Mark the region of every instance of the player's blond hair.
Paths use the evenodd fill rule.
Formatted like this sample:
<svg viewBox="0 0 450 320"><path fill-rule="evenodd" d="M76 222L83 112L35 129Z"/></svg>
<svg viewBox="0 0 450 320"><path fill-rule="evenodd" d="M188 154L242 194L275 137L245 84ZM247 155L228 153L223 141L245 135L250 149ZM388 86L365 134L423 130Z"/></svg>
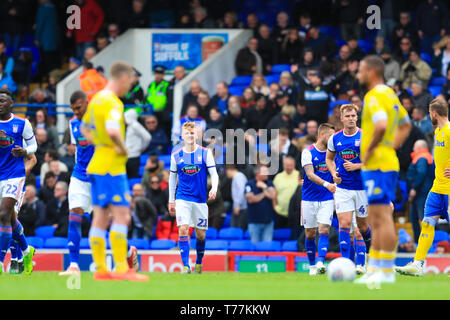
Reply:
<svg viewBox="0 0 450 320"><path fill-rule="evenodd" d="M194 122L185 122L182 127L182 130L194 130L195 126Z"/></svg>
<svg viewBox="0 0 450 320"><path fill-rule="evenodd" d="M343 114L345 110L346 111L349 110L354 110L357 114L358 112L358 107L354 104L343 104L340 108L340 113Z"/></svg>
<svg viewBox="0 0 450 320"><path fill-rule="evenodd" d="M130 75L130 76L134 74L134 70L132 66L126 62L118 61L112 64L110 71L110 77L114 79L118 79L122 77L124 75Z"/></svg>
<svg viewBox="0 0 450 320"><path fill-rule="evenodd" d="M322 132L328 132L330 130L335 130L334 126L332 124L328 123L323 123L319 126L318 131L319 136Z"/></svg>
<svg viewBox="0 0 450 320"><path fill-rule="evenodd" d="M448 105L446 101L442 99L438 98L436 98L430 102L430 109L437 112L439 116L444 117L448 117Z"/></svg>

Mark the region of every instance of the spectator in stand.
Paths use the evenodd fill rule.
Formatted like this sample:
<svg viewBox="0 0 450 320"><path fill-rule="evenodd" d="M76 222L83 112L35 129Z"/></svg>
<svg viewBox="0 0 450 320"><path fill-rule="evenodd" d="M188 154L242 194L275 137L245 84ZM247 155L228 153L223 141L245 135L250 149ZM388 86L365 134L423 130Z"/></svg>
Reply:
<svg viewBox="0 0 450 320"><path fill-rule="evenodd" d="M104 15L103 11L100 7L95 0L75 0L76 4L81 7L80 14L80 27L72 30L68 30L66 34L68 38L72 38L73 32L75 35L76 48L77 52L76 54L79 60L83 59L85 48L91 47L95 45L95 38L100 30L104 20Z"/></svg>
<svg viewBox="0 0 450 320"><path fill-rule="evenodd" d="M309 120L306 124L305 135L297 139L297 147L300 152L302 151L304 146L310 145L312 143L306 143L309 141L314 141L313 143L315 142L318 132L318 125L317 121L313 120Z"/></svg>
<svg viewBox="0 0 450 320"><path fill-rule="evenodd" d="M411 253L416 251L415 246L410 235L407 233L405 229L402 228L398 230L399 239L398 237L398 252L403 253ZM418 242L418 241L419 240L415 241Z"/></svg>
<svg viewBox="0 0 450 320"><path fill-rule="evenodd" d="M296 108L291 105L287 105L282 108L281 112L273 117L269 122L267 126L267 127L269 131L269 134L271 129L278 129L282 127L284 127L288 129L289 134L290 138L293 134L294 125L293 124L293 119L296 112Z"/></svg>
<svg viewBox="0 0 450 320"><path fill-rule="evenodd" d="M268 100L269 106L275 106L278 95L278 94L281 90L280 84L276 82L272 82L269 86L269 93ZM283 95L284 97L284 94Z"/></svg>
<svg viewBox="0 0 450 320"><path fill-rule="evenodd" d="M0 18L2 22L0 26L3 33L0 33L3 37L8 47L12 47L15 52L19 46L21 33L23 32L23 20L25 16L25 12L24 3L20 1L11 0L7 0L2 2L0 6Z"/></svg>
<svg viewBox="0 0 450 320"><path fill-rule="evenodd" d="M383 60L385 64L385 67L384 76L387 82L392 79L397 80L399 80L400 76L400 64L394 59L392 57L389 47L386 46L381 50L380 55Z"/></svg>
<svg viewBox="0 0 450 320"><path fill-rule="evenodd" d="M268 179L269 168L264 165L259 165L254 169L255 178L248 181L245 186L245 198L247 203L248 228L250 235L250 239L254 245L255 244L261 241L272 241L274 225L274 213L273 204L277 196L273 182Z"/></svg>
<svg viewBox="0 0 450 320"><path fill-rule="evenodd" d="M124 18L123 24L125 29L136 28L150 28L150 18L147 11L144 10L146 0L133 0L130 12Z"/></svg>
<svg viewBox="0 0 450 320"><path fill-rule="evenodd" d="M145 118L144 123L146 128L151 136L151 140L146 152L145 153L152 155L161 155L165 153L167 148L169 145L169 140L163 129L158 126L158 121L155 115L151 115Z"/></svg>
<svg viewBox="0 0 450 320"><path fill-rule="evenodd" d="M324 123L328 120L328 113L330 97L329 95L334 89L336 85L342 78L346 76L346 72L343 72L333 80L327 84L322 84L322 78L317 71L312 70L308 71L306 79L302 77L298 78L301 80L301 87L298 100L298 103L306 106L307 114L307 119L316 120L319 124Z"/></svg>
<svg viewBox="0 0 450 320"><path fill-rule="evenodd" d="M57 13L54 4L48 0L40 0L40 5L37 13L34 28L35 26L35 33L34 37L35 41L35 45L39 47L41 59L40 64L40 75L43 76L47 74L58 66L57 36Z"/></svg>
<svg viewBox="0 0 450 320"><path fill-rule="evenodd" d="M99 52L105 48L110 44L107 33L101 32L97 35L96 40L96 48L95 46L96 52Z"/></svg>
<svg viewBox="0 0 450 320"><path fill-rule="evenodd" d="M157 220L157 211L155 207L148 198L145 197L145 192L143 187L139 182L132 187L132 196L130 205L131 219L131 225L130 232L132 238L145 238L149 240L152 238L153 228L156 224Z"/></svg>
<svg viewBox="0 0 450 320"><path fill-rule="evenodd" d="M399 46L395 52L394 54L394 58L398 61L401 66L409 60L410 53L413 49L411 41L408 37L402 37L399 42Z"/></svg>
<svg viewBox="0 0 450 320"><path fill-rule="evenodd" d="M215 129L221 131L222 133L223 128L224 118L221 112L218 107L214 106L210 108L210 110L207 122L207 130L211 129Z"/></svg>
<svg viewBox="0 0 450 320"><path fill-rule="evenodd" d="M263 63L263 74L270 74L272 66L277 63L278 59L278 49L276 41L271 37L270 29L268 25L263 24L259 27L257 36L258 40L258 52L262 59Z"/></svg>
<svg viewBox="0 0 450 320"><path fill-rule="evenodd" d="M420 231L420 223L424 217L425 202L428 194L432 186L434 178L434 168L433 157L428 149L427 142L424 140L417 140L414 145L413 152L411 155L412 161L407 172L407 179L409 194L408 202L411 202L411 209L409 213L410 217L409 220L413 226L414 236L415 242L418 242Z"/></svg>
<svg viewBox="0 0 450 320"><path fill-rule="evenodd" d="M263 74L261 74L255 73L252 78L252 82L251 82L250 86L253 90L255 94L261 94L264 96L268 96L270 92L270 90L268 86L267 81Z"/></svg>
<svg viewBox="0 0 450 320"><path fill-rule="evenodd" d="M197 102L198 94L202 91L203 91L202 87L200 85L199 81L195 80L193 80L190 84L190 91L184 95L183 102L183 106L180 115L185 115L187 110L188 104L191 103L195 103Z"/></svg>
<svg viewBox="0 0 450 320"><path fill-rule="evenodd" d="M283 159L288 156L293 158L295 162L295 168L300 171L301 169L301 155L298 149L291 141L289 137L289 130L285 127L281 127L279 131L279 136L278 136L280 152L279 152L282 158L279 160L283 160ZM282 161L279 162L282 163Z"/></svg>
<svg viewBox="0 0 450 320"><path fill-rule="evenodd" d="M120 35L120 31L119 27L116 23L112 23L108 25L107 29L108 35L108 39L110 43L114 42L118 37Z"/></svg>
<svg viewBox="0 0 450 320"><path fill-rule="evenodd" d="M265 96L259 93L255 97L256 104L248 109L246 113L246 117L249 128L254 128L257 132L261 129L265 129L273 115L270 111L267 105L267 100Z"/></svg>
<svg viewBox="0 0 450 320"><path fill-rule="evenodd" d="M288 227L291 228L291 235L289 240L297 240L304 229L299 223L301 216L301 209L302 193L303 179L300 173L298 177L297 187L291 198L289 203L288 214Z"/></svg>
<svg viewBox="0 0 450 320"><path fill-rule="evenodd" d="M55 101L50 97L46 91L40 88L36 88L32 93L29 98L28 101L30 104L44 104L55 103Z"/></svg>
<svg viewBox="0 0 450 320"><path fill-rule="evenodd" d="M314 51L310 48L305 48L303 53L302 58L299 64L293 64L291 67L291 72L293 75L294 82L295 82L297 87L299 87L299 82L298 78L301 76L305 78L307 74L307 70L314 69L318 70L319 66L315 60L314 55Z"/></svg>
<svg viewBox="0 0 450 320"><path fill-rule="evenodd" d="M89 102L95 94L103 89L107 85L107 80L99 74L97 70L93 66L92 62L85 61L83 64L83 73L81 73L79 77L81 90L87 94Z"/></svg>
<svg viewBox="0 0 450 320"><path fill-rule="evenodd" d="M240 29L243 27L242 23L238 21L238 19L237 14L233 11L229 11L224 14L223 23L222 22L220 26L221 28L230 29Z"/></svg>
<svg viewBox="0 0 450 320"><path fill-rule="evenodd" d="M299 35L301 39L305 41L306 39L308 29L311 27L311 17L309 13L308 12L304 12L300 14L299 20L299 24L298 28L299 30Z"/></svg>
<svg viewBox="0 0 450 320"><path fill-rule="evenodd" d="M274 208L276 213L276 217L275 228L288 228L288 222L289 204L292 197L298 186L298 182L300 174L298 170L296 170L296 162L301 166L299 159L296 159L290 155L286 155L282 160L283 171L277 174L274 179L273 182L276 192L276 199ZM296 149L297 155L300 154L295 146L288 144Z"/></svg>
<svg viewBox="0 0 450 320"><path fill-rule="evenodd" d="M12 93L15 93L17 90L17 86L12 76L4 72L4 66L2 61L0 59L0 88L7 89Z"/></svg>
<svg viewBox="0 0 450 320"><path fill-rule="evenodd" d="M174 126L172 130L172 142L174 143L180 141L181 137L181 129L184 123L187 122L194 122L196 126L200 126L203 130L206 130L206 120L199 116L199 113L197 104L193 103L189 103L187 108L186 115L180 118L180 119Z"/></svg>
<svg viewBox="0 0 450 320"><path fill-rule="evenodd" d="M69 210L67 194L68 192L68 183L60 181L56 183L54 191L54 198L47 203L46 212L46 216L45 225L51 225L56 228L54 235L62 237L67 236L68 220Z"/></svg>
<svg viewBox="0 0 450 320"><path fill-rule="evenodd" d="M56 127L53 125L52 120L48 115L45 109L41 109L36 112L35 119L34 127L37 128L41 128L45 130L52 149L58 149L60 145L58 133ZM35 96L41 95L43 93L41 92L36 92Z"/></svg>
<svg viewBox="0 0 450 320"><path fill-rule="evenodd" d="M377 38L376 36L374 43L374 47L367 53L371 55L373 54L376 55L381 55L381 53L386 49L384 48L388 48L384 37L379 36Z"/></svg>
<svg viewBox="0 0 450 320"><path fill-rule="evenodd" d="M75 70L79 67L81 66L81 62L75 57L71 57L69 60L69 69L62 75L60 80L62 80L65 78Z"/></svg>
<svg viewBox="0 0 450 320"><path fill-rule="evenodd" d="M153 156L149 156L146 162L142 179L142 185L146 187L149 186L150 179L155 176L158 176L161 180L163 169L164 171L164 164L161 160L160 162L157 155L151 155Z"/></svg>
<svg viewBox="0 0 450 320"><path fill-rule="evenodd" d="M95 47L89 47L85 49L84 55L83 57L84 61L91 61L97 53L97 49L96 51Z"/></svg>
<svg viewBox="0 0 450 320"><path fill-rule="evenodd" d="M361 26L364 22L363 17L364 17L367 6L364 1L356 0L340 0L333 2L333 3L336 16L337 15L342 37L344 40L348 40L351 36L355 36L360 39L362 35Z"/></svg>
<svg viewBox="0 0 450 320"><path fill-rule="evenodd" d="M168 210L167 206L168 200L168 188L163 190L161 184L161 178L157 174L149 178L149 185L145 186L146 190L146 196L152 203L156 209L157 215L163 215L168 214Z"/></svg>
<svg viewBox="0 0 450 320"><path fill-rule="evenodd" d="M224 120L223 129L223 135L225 138L226 134L226 129L231 129L236 130L238 129L247 130L248 126L247 120L244 114L239 102L231 101L231 99L230 98L229 109L228 107L228 112Z"/></svg>
<svg viewBox="0 0 450 320"><path fill-rule="evenodd" d="M26 185L25 190L24 199L18 215L18 220L22 223L24 230L24 234L27 236L34 236L36 228L44 224L45 220L46 208L44 203L36 197L36 189L34 185Z"/></svg>
<svg viewBox="0 0 450 320"><path fill-rule="evenodd" d="M334 58L333 61L335 70L341 70L349 61L351 55L351 51L350 47L346 44L345 44L340 47L338 57Z"/></svg>
<svg viewBox="0 0 450 320"><path fill-rule="evenodd" d="M198 108L199 116L207 121L208 121L209 117L209 112L212 106L210 102L210 98L207 92L206 91L202 91L198 94L197 99L197 104Z"/></svg>
<svg viewBox="0 0 450 320"><path fill-rule="evenodd" d="M0 40L0 61L4 67L3 73L4 72L10 75L11 75L14 68L14 61L13 57L6 56L6 52L7 48L5 42L2 40Z"/></svg>
<svg viewBox="0 0 450 320"><path fill-rule="evenodd" d="M329 123L334 127L336 132L337 132L343 129L343 124L340 118L341 118L341 114L340 109L341 105L337 104L333 107L332 113L328 118L328 123Z"/></svg>
<svg viewBox="0 0 450 320"><path fill-rule="evenodd" d="M283 71L280 76L280 88L283 93L287 96L288 96L288 103L291 104L295 105L297 101L298 92L294 85L292 78L292 77L289 71Z"/></svg>
<svg viewBox="0 0 450 320"><path fill-rule="evenodd" d="M344 70L349 70L346 74L338 83L338 88L335 94L338 100L349 100L351 96L359 94L360 88L359 82L356 76L358 69L359 65L359 61L354 58L350 58L346 66L344 66Z"/></svg>
<svg viewBox="0 0 450 320"><path fill-rule="evenodd" d="M226 208L221 194L220 187L217 191L216 196L214 200L208 200L207 202L209 214L208 227L212 227L218 230L222 227L223 222L226 216ZM207 184L207 190L211 190L211 179L208 175Z"/></svg>
<svg viewBox="0 0 450 320"><path fill-rule="evenodd" d="M440 40L440 37L445 35L448 27L449 16L448 14L446 5L440 0L423 0L417 9L416 16L418 32L420 41L421 51L432 55L432 43Z"/></svg>
<svg viewBox="0 0 450 320"><path fill-rule="evenodd" d="M437 73L442 76L446 76L447 74L447 70L450 69L449 67L450 63L450 36L447 36L445 46L442 51L439 47L438 47L434 49L434 54L431 63L431 67L435 68L437 69Z"/></svg>
<svg viewBox="0 0 450 320"><path fill-rule="evenodd" d="M241 98L241 106L243 109L247 109L254 106L255 104L255 93L252 87L247 87L244 91Z"/></svg>
<svg viewBox="0 0 450 320"><path fill-rule="evenodd" d="M57 178L55 174L52 172L47 172L44 179L44 183L39 190L38 194L38 198L47 206L50 201L54 198L54 192L55 186L57 182Z"/></svg>
<svg viewBox="0 0 450 320"><path fill-rule="evenodd" d="M414 49L410 53L409 60L402 65L400 75L400 80L402 81L402 85L404 89L409 88L413 82L418 81L422 82L422 87L426 88L431 77L432 71L429 65L424 61L421 58L418 51Z"/></svg>
<svg viewBox="0 0 450 320"><path fill-rule="evenodd" d="M208 17L207 10L202 7L198 7L193 10L193 28L203 28L208 29L215 28L216 26L214 20L213 20Z"/></svg>
<svg viewBox="0 0 450 320"><path fill-rule="evenodd" d="M450 68L448 68L447 73L447 78L446 76L447 81L446 82L443 86L441 90L441 94L438 97L445 100L446 101L450 104Z"/></svg>
<svg viewBox="0 0 450 320"><path fill-rule="evenodd" d="M289 96L284 93L286 92L281 91L281 87L279 87L279 91L278 91L273 104L272 103L272 107L275 109L272 112L276 114L277 114L281 111L284 106L288 105L289 97Z"/></svg>
<svg viewBox="0 0 450 320"><path fill-rule="evenodd" d="M61 77L61 73L59 69L54 69L56 70L52 70L48 75L48 80L47 87L44 89L51 98L52 100L56 101L56 86L58 82L59 82Z"/></svg>
<svg viewBox="0 0 450 320"><path fill-rule="evenodd" d="M337 46L335 42L332 38L327 35L321 35L318 26L311 26L308 31L307 44L306 42L307 47L311 47L314 53L314 56L320 59L321 61L330 60L336 55L337 51Z"/></svg>
<svg viewBox="0 0 450 320"><path fill-rule="evenodd" d="M399 25L397 25L403 29L403 36L408 37L411 41L413 45L413 46L417 47L419 45L417 27L411 20L411 16L409 12L400 12L399 17ZM395 47L395 43L390 43L393 48Z"/></svg>
<svg viewBox="0 0 450 320"><path fill-rule="evenodd" d="M412 121L415 126L420 129L421 132L425 135L426 135L433 132L433 127L431 121L427 115L425 109L421 107L416 107L413 109L412 116Z"/></svg>
<svg viewBox="0 0 450 320"><path fill-rule="evenodd" d="M424 92L423 85L420 81L413 81L410 87L412 94L412 101L414 106L422 108L427 115L428 113L428 107L433 98L427 89Z"/></svg>
<svg viewBox="0 0 450 320"><path fill-rule="evenodd" d="M152 138L149 132L139 123L138 118L138 114L135 109L131 109L126 111L124 115L126 125L125 144L128 151L128 159L126 165L126 170L128 179L135 178L139 178L140 158L141 154L146 150Z"/></svg>
<svg viewBox="0 0 450 320"><path fill-rule="evenodd" d="M121 98L121 99L125 106L124 107L125 112L131 108L125 105L136 105L139 107L134 107L131 109L134 109L139 115L144 111L142 107L139 106L142 105L144 101L144 92L140 84L140 80L139 79L142 75L138 70L134 69L133 80L133 84L132 82L131 88L125 96L125 97Z"/></svg>
<svg viewBox="0 0 450 320"><path fill-rule="evenodd" d="M173 111L173 97L175 85L185 78L186 77L186 73L184 67L179 65L175 67L173 71L175 73L174 74L173 78L169 81L169 85L167 91L167 104L165 109L168 113L172 113Z"/></svg>
<svg viewBox="0 0 450 320"><path fill-rule="evenodd" d="M347 44L351 52L350 58L354 60L358 60L358 61L362 59L366 56L366 54L359 46L358 42L358 38L354 36L350 36L347 42Z"/></svg>
<svg viewBox="0 0 450 320"><path fill-rule="evenodd" d="M244 194L246 187L247 181L247 177L232 164L226 164L225 169L227 178L232 180L231 185L232 202L233 202L232 206L231 227L236 227L245 230L247 229L248 220L247 219L247 201Z"/></svg>
<svg viewBox="0 0 450 320"><path fill-rule="evenodd" d="M48 141L47 134L46 130L42 128L36 128L35 131L36 141L38 146L37 150L35 154L37 159L37 163L32 170L33 175L39 175L41 167L44 162L45 152L46 154L47 150L52 149L52 144Z"/></svg>
<svg viewBox="0 0 450 320"><path fill-rule="evenodd" d="M212 106L217 106L222 114L226 114L227 112L227 107L230 96L227 83L223 81L220 81L216 86L216 94L212 97L211 102Z"/></svg>
<svg viewBox="0 0 450 320"><path fill-rule="evenodd" d="M284 64L292 64L297 63L300 61L303 50L304 45L303 41L299 37L298 30L292 27L288 31L280 45L279 63Z"/></svg>
<svg viewBox="0 0 450 320"><path fill-rule="evenodd" d="M40 171L40 176L41 180L40 184L43 185L44 183L44 176L45 178L47 172L49 172L49 165L51 161L58 161L59 171L62 172L69 172L68 168L63 162L59 161L59 156L58 152L54 149L50 149L45 152L44 161L45 161L42 165Z"/></svg>
<svg viewBox="0 0 450 320"><path fill-rule="evenodd" d="M406 174L409 167L411 163L411 154L413 151L414 143L418 140L423 140L426 138L419 128L414 125L413 124L408 137L407 138L397 151L397 156L399 160L400 168L399 174L399 178L406 181Z"/></svg>
<svg viewBox="0 0 450 320"><path fill-rule="evenodd" d="M306 128L307 119L306 114L306 109L305 105L297 104L297 109L296 114L295 114L293 119L294 125L294 136L299 137L303 136Z"/></svg>
<svg viewBox="0 0 450 320"><path fill-rule="evenodd" d="M258 30L260 26L260 23L258 18L255 13L251 13L247 16L246 20L247 22L246 27L247 29L251 29L253 32L253 37L256 37L258 33Z"/></svg>
<svg viewBox="0 0 450 320"><path fill-rule="evenodd" d="M69 184L70 180L70 175L68 172L60 171L59 162L58 160L53 160L49 162L49 172L53 172L55 175L58 181L63 181Z"/></svg>
<svg viewBox="0 0 450 320"><path fill-rule="evenodd" d="M263 73L263 65L261 57L257 51L258 47L258 42L257 38L250 38L248 41L247 46L239 50L239 51L236 57L235 64L236 72L238 76L247 75L252 75L255 73Z"/></svg>
<svg viewBox="0 0 450 320"><path fill-rule="evenodd" d="M273 28L273 30L272 35L280 48L281 44L285 38L288 34L290 30L290 29L294 27L289 23L289 17L287 13L283 11L282 11L277 14L276 21L277 19L277 23Z"/></svg>
<svg viewBox="0 0 450 320"><path fill-rule="evenodd" d="M402 105L408 113L409 117L411 118L414 107L414 105L413 100L411 96L406 96L401 99L401 103Z"/></svg>

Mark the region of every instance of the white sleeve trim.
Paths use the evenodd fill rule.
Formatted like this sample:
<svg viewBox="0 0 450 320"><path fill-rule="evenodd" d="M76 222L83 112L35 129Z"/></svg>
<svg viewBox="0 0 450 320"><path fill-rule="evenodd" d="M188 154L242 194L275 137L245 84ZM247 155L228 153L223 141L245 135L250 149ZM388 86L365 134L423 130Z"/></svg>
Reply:
<svg viewBox="0 0 450 320"><path fill-rule="evenodd" d="M215 167L215 162L214 157L212 153L211 149L208 149L207 151L206 164L207 168L210 168Z"/></svg>
<svg viewBox="0 0 450 320"><path fill-rule="evenodd" d="M212 186L211 191L217 192L219 181L219 179L215 165L214 167L208 167L208 171L210 175L211 179L211 184Z"/></svg>
<svg viewBox="0 0 450 320"><path fill-rule="evenodd" d="M302 167L305 167L307 165L312 165L312 156L310 151L306 149L304 151L303 149L301 160Z"/></svg>
<svg viewBox="0 0 450 320"><path fill-rule="evenodd" d="M170 170L172 172L177 173L177 166L174 155L171 155Z"/></svg>
<svg viewBox="0 0 450 320"><path fill-rule="evenodd" d="M71 144L76 145L76 141L74 136L73 133L72 125L70 124L69 123L70 135Z"/></svg>
<svg viewBox="0 0 450 320"><path fill-rule="evenodd" d="M37 150L38 147L37 144L32 127L30 122L26 118L24 129L22 135L23 139L24 147L27 151L27 154L34 154Z"/></svg>
<svg viewBox="0 0 450 320"><path fill-rule="evenodd" d="M329 150L333 152L336 152L334 144L334 135L333 135L329 138L328 142L328 146L327 144L328 150Z"/></svg>
<svg viewBox="0 0 450 320"><path fill-rule="evenodd" d="M387 120L388 118L387 113L384 111L379 111L374 114L373 114L372 118L372 122L375 123L381 120Z"/></svg>
<svg viewBox="0 0 450 320"><path fill-rule="evenodd" d="M177 173L172 171L170 171L169 178L169 202L172 203L175 201L175 195L177 184Z"/></svg>

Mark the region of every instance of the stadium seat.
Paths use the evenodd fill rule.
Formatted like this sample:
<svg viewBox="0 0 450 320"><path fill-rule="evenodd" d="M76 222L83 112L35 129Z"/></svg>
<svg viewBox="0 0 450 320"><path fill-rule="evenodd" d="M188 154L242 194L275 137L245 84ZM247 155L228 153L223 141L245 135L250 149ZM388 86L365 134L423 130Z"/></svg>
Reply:
<svg viewBox="0 0 450 320"><path fill-rule="evenodd" d="M269 145L267 144L263 144L261 143L257 145L257 150L260 151L265 152L263 153L268 153L269 151Z"/></svg>
<svg viewBox="0 0 450 320"><path fill-rule="evenodd" d="M89 238L81 238L80 243L80 249L90 249L90 247Z"/></svg>
<svg viewBox="0 0 450 320"><path fill-rule="evenodd" d="M158 158L160 162L161 160L164 164L164 169L167 169L167 171L170 167L170 162L171 156L170 154L168 155L160 155Z"/></svg>
<svg viewBox="0 0 450 320"><path fill-rule="evenodd" d="M145 166L146 163L149 157L149 155L147 154L142 154L140 157L140 166Z"/></svg>
<svg viewBox="0 0 450 320"><path fill-rule="evenodd" d="M237 86L229 86L229 91L230 95L233 95L242 96L243 91L244 91L247 86L244 86L241 85Z"/></svg>
<svg viewBox="0 0 450 320"><path fill-rule="evenodd" d="M272 74L280 74L284 71L290 71L291 66L288 64L275 64L277 65L273 65L271 71Z"/></svg>
<svg viewBox="0 0 450 320"><path fill-rule="evenodd" d="M65 237L53 237L45 239L44 248L53 249L66 249L67 247L67 238Z"/></svg>
<svg viewBox="0 0 450 320"><path fill-rule="evenodd" d="M359 39L358 42L359 47L366 53L368 53L371 49L373 45L374 44L370 41L365 39Z"/></svg>
<svg viewBox="0 0 450 320"><path fill-rule="evenodd" d="M252 242L249 240L236 240L234 241L230 241L229 243L228 250L233 251L253 251L254 246Z"/></svg>
<svg viewBox="0 0 450 320"><path fill-rule="evenodd" d="M244 234L244 240L246 240L250 239L250 234L248 229L247 229Z"/></svg>
<svg viewBox="0 0 450 320"><path fill-rule="evenodd" d="M319 26L318 28L321 34L326 34L334 38L336 34L336 31L334 27L333 26L329 26L323 25L325 26Z"/></svg>
<svg viewBox="0 0 450 320"><path fill-rule="evenodd" d="M279 241L262 241L256 244L255 245L255 251L277 251L275 252L281 251L281 242Z"/></svg>
<svg viewBox="0 0 450 320"><path fill-rule="evenodd" d="M424 61L429 64L431 63L431 55L426 53L421 53L420 56L420 58Z"/></svg>
<svg viewBox="0 0 450 320"><path fill-rule="evenodd" d="M275 229L273 233L273 239L276 240L285 241L289 240L291 233L291 229L287 228L284 228L280 229Z"/></svg>
<svg viewBox="0 0 450 320"><path fill-rule="evenodd" d="M28 244L34 247L35 248L42 248L44 245L44 240L42 238L38 237L26 237Z"/></svg>
<svg viewBox="0 0 450 320"><path fill-rule="evenodd" d="M447 241L449 236L447 233L447 232L440 230L436 230L435 233L434 240L433 238L433 243L437 243L441 241Z"/></svg>
<svg viewBox="0 0 450 320"><path fill-rule="evenodd" d="M52 226L42 226L35 229L35 236L44 239L44 240L48 238L53 237L56 228Z"/></svg>
<svg viewBox="0 0 450 320"><path fill-rule="evenodd" d="M209 240L213 240L217 239L218 233L217 229L213 228L214 227L209 227L206 231L206 239Z"/></svg>
<svg viewBox="0 0 450 320"><path fill-rule="evenodd" d="M156 239L158 240L153 240L150 245L150 249L157 250L165 250L170 249L174 247L176 247L176 242L172 240L166 239Z"/></svg>
<svg viewBox="0 0 450 320"><path fill-rule="evenodd" d="M128 179L128 182L130 190L132 190L132 189L134 185L142 182L142 179L140 178L130 178L132 179Z"/></svg>
<svg viewBox="0 0 450 320"><path fill-rule="evenodd" d="M431 86L438 86L442 87L446 82L446 77L436 77L432 78L429 84Z"/></svg>
<svg viewBox="0 0 450 320"><path fill-rule="evenodd" d="M243 230L239 228L235 228L232 227L228 228L224 228L219 231L219 239L230 240L242 240L243 238Z"/></svg>
<svg viewBox="0 0 450 320"><path fill-rule="evenodd" d="M252 76L238 76L234 78L233 79L230 84L230 86L249 86L252 80Z"/></svg>
<svg viewBox="0 0 450 320"><path fill-rule="evenodd" d="M331 112L334 108L336 105L340 105L352 103L350 101L346 100L336 100L334 101L330 101L329 106L329 112Z"/></svg>
<svg viewBox="0 0 450 320"><path fill-rule="evenodd" d="M134 246L138 249L143 250L147 250L150 248L149 241L146 239L128 239L128 243L130 246Z"/></svg>
<svg viewBox="0 0 450 320"><path fill-rule="evenodd" d="M227 214L223 222L222 227L223 228L229 228L231 225L231 215L232 217L231 213L227 212Z"/></svg>
<svg viewBox="0 0 450 320"><path fill-rule="evenodd" d="M268 85L269 85L274 82L278 83L280 79L279 75L266 75L265 78Z"/></svg>
<svg viewBox="0 0 450 320"><path fill-rule="evenodd" d="M297 252L298 250L298 246L297 241L285 241L282 246L282 251L292 251Z"/></svg>
<svg viewBox="0 0 450 320"><path fill-rule="evenodd" d="M228 245L227 241L223 240L209 240L211 241L206 241L205 245L205 249L208 250L226 250L228 249Z"/></svg>
<svg viewBox="0 0 450 320"><path fill-rule="evenodd" d="M428 87L429 92L430 92L433 97L434 98L441 93L441 86L432 86Z"/></svg>

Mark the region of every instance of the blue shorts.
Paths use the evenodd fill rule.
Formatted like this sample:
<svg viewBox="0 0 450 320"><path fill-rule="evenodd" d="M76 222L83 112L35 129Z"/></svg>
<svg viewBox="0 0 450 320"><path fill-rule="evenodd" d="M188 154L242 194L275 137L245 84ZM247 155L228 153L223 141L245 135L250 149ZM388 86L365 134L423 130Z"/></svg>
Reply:
<svg viewBox="0 0 450 320"><path fill-rule="evenodd" d="M392 202L395 202L397 182L398 178L398 172L394 171L383 172L379 170L372 171L366 170L368 171L362 170L361 172L365 190L368 198L368 204L383 204L388 205Z"/></svg>
<svg viewBox="0 0 450 320"><path fill-rule="evenodd" d="M439 216L443 219L449 221L448 207L449 205L449 196L432 192L430 191L428 195L425 203L425 207L424 216L426 217Z"/></svg>
<svg viewBox="0 0 450 320"><path fill-rule="evenodd" d="M91 183L92 197L92 202L93 206L99 206L105 209L108 205L121 206L130 206L130 197L129 186L127 178L125 174L115 176L111 176L110 174L103 175L99 175L91 174L89 177Z"/></svg>

